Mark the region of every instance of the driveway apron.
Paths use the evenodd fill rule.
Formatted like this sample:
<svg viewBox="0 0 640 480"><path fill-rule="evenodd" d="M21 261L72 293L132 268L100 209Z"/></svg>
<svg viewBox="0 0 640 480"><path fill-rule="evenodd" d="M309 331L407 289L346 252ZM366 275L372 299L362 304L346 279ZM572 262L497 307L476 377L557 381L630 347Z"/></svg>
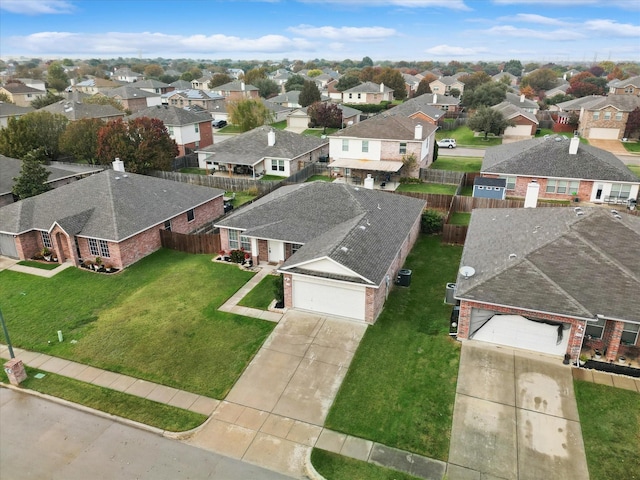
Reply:
<svg viewBox="0 0 640 480"><path fill-rule="evenodd" d="M463 342L457 388L447 474L450 480L490 476L502 479L532 480L543 478L589 478L573 385L571 368L562 364L560 358L474 341Z"/></svg>

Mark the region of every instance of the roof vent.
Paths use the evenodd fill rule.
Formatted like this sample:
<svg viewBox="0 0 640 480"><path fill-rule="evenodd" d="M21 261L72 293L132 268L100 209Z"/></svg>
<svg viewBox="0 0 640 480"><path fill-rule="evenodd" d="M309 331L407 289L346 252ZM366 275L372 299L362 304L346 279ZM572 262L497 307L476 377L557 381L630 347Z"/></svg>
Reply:
<svg viewBox="0 0 640 480"><path fill-rule="evenodd" d="M616 219L622 219L622 217L617 213L613 215Z"/></svg>
<svg viewBox="0 0 640 480"><path fill-rule="evenodd" d="M517 255L515 253L511 253L509 256L509 259L512 260L517 258Z"/></svg>
<svg viewBox="0 0 640 480"><path fill-rule="evenodd" d="M343 245L340 249L341 251L346 253L348 250L348 248L344 246Z"/></svg>
<svg viewBox="0 0 640 480"><path fill-rule="evenodd" d="M366 226L365 225L361 225L358 227L362 230L366 230Z"/></svg>

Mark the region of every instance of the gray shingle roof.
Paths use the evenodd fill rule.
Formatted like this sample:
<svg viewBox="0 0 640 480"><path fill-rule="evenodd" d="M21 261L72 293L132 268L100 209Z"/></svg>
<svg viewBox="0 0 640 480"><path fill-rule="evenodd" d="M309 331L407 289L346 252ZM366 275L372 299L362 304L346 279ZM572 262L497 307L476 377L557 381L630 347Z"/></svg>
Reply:
<svg viewBox="0 0 640 480"><path fill-rule="evenodd" d="M604 98L599 101L585 105L585 110L593 111L600 110L611 106L621 111L630 112L636 108L640 107L640 97L633 95L611 95L605 98Z"/></svg>
<svg viewBox="0 0 640 480"><path fill-rule="evenodd" d="M245 234L249 236L305 244L283 264L282 269L303 272L310 275L325 276L317 272L305 271L303 263L320 258L327 257L356 273L359 277L350 277L351 282L379 284L398 253L411 228L422 213L426 202L414 198L340 184L321 182L310 182L281 188L251 205L236 212L219 223L220 226L245 230Z"/></svg>
<svg viewBox="0 0 640 480"><path fill-rule="evenodd" d="M570 141L562 136L554 136L546 138L537 138L487 148L480 172L540 177L630 182L636 183L640 181L616 156L611 153L589 145L580 144L575 155L569 154Z"/></svg>
<svg viewBox="0 0 640 480"><path fill-rule="evenodd" d="M148 79L136 82L136 83L137 88L162 88L169 87L169 84L163 82L158 80L152 79Z"/></svg>
<svg viewBox="0 0 640 480"><path fill-rule="evenodd" d="M157 106L152 106L134 113L126 118L131 119L146 117L158 119L168 126L181 126L199 123L211 120L211 116L207 113L199 113L191 112L182 108L166 105L161 105Z"/></svg>
<svg viewBox="0 0 640 480"><path fill-rule="evenodd" d="M60 222L80 236L92 237L112 241L120 241L219 196L224 194L223 190L191 185L142 175L106 170L102 172L36 196L0 208L0 232L16 234L34 229L48 231L55 222Z"/></svg>
<svg viewBox="0 0 640 480"><path fill-rule="evenodd" d="M520 95L513 93L507 92L506 95L505 101L510 103L517 107L524 108L539 109L538 103L532 100L526 98L522 99L522 95Z"/></svg>
<svg viewBox="0 0 640 480"><path fill-rule="evenodd" d="M408 117L420 112L433 119L438 119L443 115L443 111L431 105L431 101L433 98L431 94L424 94L410 99L385 111L379 115L383 116L400 115Z"/></svg>
<svg viewBox="0 0 640 480"><path fill-rule="evenodd" d="M462 257L461 265L475 268L475 275L467 279L458 275L456 296L465 299L592 319L597 314L629 321L640 322L640 240L640 218L623 213L618 220L604 207L583 208L584 216L577 216L573 208L503 209L477 209L473 212Z"/></svg>
<svg viewBox="0 0 640 480"><path fill-rule="evenodd" d="M372 82L365 82L346 90L342 93L380 93L380 84ZM394 90L384 85L384 92L391 92Z"/></svg>
<svg viewBox="0 0 640 480"><path fill-rule="evenodd" d="M230 92L237 91L256 91L260 89L252 85L248 84L244 84L244 82L238 81L233 81L228 83L218 86L213 89L215 91L226 91Z"/></svg>
<svg viewBox="0 0 640 480"><path fill-rule="evenodd" d="M109 97L113 97L118 96L124 99L155 97L159 97L159 94L152 93L141 89L137 86L140 84L135 83L136 87L128 85L121 86L107 91L103 94Z"/></svg>
<svg viewBox="0 0 640 480"><path fill-rule="evenodd" d="M22 94L33 93L43 95L47 94L45 91L36 89L28 86L21 83L10 83L2 86L4 89L13 94Z"/></svg>
<svg viewBox="0 0 640 480"><path fill-rule="evenodd" d="M590 96L582 97L571 100L564 102L558 103L557 106L560 110L569 111L577 111L581 110L581 108L590 104L597 102L607 97L596 95L592 95Z"/></svg>
<svg viewBox="0 0 640 480"><path fill-rule="evenodd" d="M434 133L437 127L433 125L399 115L389 116L378 115L369 119L360 122L332 134L331 137L341 137L364 138L395 140L414 140L415 129L416 125L422 125L422 140Z"/></svg>
<svg viewBox="0 0 640 480"><path fill-rule="evenodd" d="M92 118L124 117L125 113L110 105L87 104L75 101L65 100L46 106L39 110L46 111L55 114L60 114L72 121L83 119Z"/></svg>
<svg viewBox="0 0 640 480"><path fill-rule="evenodd" d="M510 120L520 116L524 117L531 121L537 125L539 122L534 114L523 109L507 101L504 101L497 105L490 107L495 110L500 111L506 119Z"/></svg>
<svg viewBox="0 0 640 480"><path fill-rule="evenodd" d="M23 107L15 105L16 104L1 102L0 100L0 117L20 116L25 114L36 110L32 107Z"/></svg>
<svg viewBox="0 0 640 480"><path fill-rule="evenodd" d="M315 150L328 143L328 141L314 136L303 135L288 131L275 129L267 126L262 126L228 139L222 142L205 147L198 152L214 153L214 162L242 165L254 165L266 158L293 159ZM272 147L268 145L268 132L273 130L277 139Z"/></svg>

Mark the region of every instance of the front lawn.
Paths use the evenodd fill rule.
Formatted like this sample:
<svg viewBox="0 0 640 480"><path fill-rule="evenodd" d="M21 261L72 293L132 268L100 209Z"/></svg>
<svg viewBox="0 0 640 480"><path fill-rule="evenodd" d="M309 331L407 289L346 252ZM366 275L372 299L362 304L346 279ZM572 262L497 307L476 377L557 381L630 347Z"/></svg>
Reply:
<svg viewBox="0 0 640 480"><path fill-rule="evenodd" d="M437 160L431 164L430 168L436 170L445 170L465 172L480 172L482 163L482 158L476 157L456 157L438 156Z"/></svg>
<svg viewBox="0 0 640 480"><path fill-rule="evenodd" d="M49 279L5 270L0 273L0 302L14 346L57 356L215 398L224 397L273 328L272 323L221 312L216 309L254 275L231 265L211 262L211 255L191 255L170 250L159 250L116 275L101 275L77 268L69 268ZM65 341L58 343L57 330L62 330Z"/></svg>
<svg viewBox="0 0 640 480"><path fill-rule="evenodd" d="M640 479L640 395L635 392L582 381L574 381L574 386L590 478L595 479Z"/></svg>
<svg viewBox="0 0 640 480"><path fill-rule="evenodd" d="M626 141L628 142L622 142L622 144L627 151L634 153L640 153L640 141L634 141L636 142L630 141Z"/></svg>
<svg viewBox="0 0 640 480"><path fill-rule="evenodd" d="M24 388L60 398L108 413L168 431L179 432L190 430L202 424L208 417L204 415L160 403L118 391L83 382L63 376L26 367L28 377L20 385ZM0 376L3 382L9 382L3 370ZM36 378L35 374L44 374L43 378Z"/></svg>
<svg viewBox="0 0 640 480"><path fill-rule="evenodd" d="M321 137L324 135L329 135L339 130L338 128L325 128L327 129L319 128L315 128L313 129L307 129L302 132L302 134L307 135L315 136L317 137Z"/></svg>
<svg viewBox="0 0 640 480"><path fill-rule="evenodd" d="M452 130L438 130L436 133L436 139L439 140L445 138L455 138L458 146L469 146L488 147L502 144L502 139L499 137L490 137L486 140L484 139L484 135L476 136L474 132L464 125Z"/></svg>
<svg viewBox="0 0 640 480"><path fill-rule="evenodd" d="M268 275L260 281L249 293L238 302L238 305L263 310L267 310L272 301L275 299L274 290L274 283L276 280L280 280L279 276L272 275Z"/></svg>
<svg viewBox="0 0 640 480"><path fill-rule="evenodd" d="M374 325L368 328L327 418L325 427L444 461L447 460L458 370L460 345L448 335L451 306L444 304L446 282L455 280L462 250L459 246L442 245L440 236L420 236L403 268L412 269L411 287L394 287L383 312Z"/></svg>
<svg viewBox="0 0 640 480"><path fill-rule="evenodd" d="M16 263L19 265L46 270L52 270L60 266L60 264L55 262L42 262L30 260L23 260Z"/></svg>
<svg viewBox="0 0 640 480"><path fill-rule="evenodd" d="M640 178L640 165L627 165L628 168L635 174Z"/></svg>
<svg viewBox="0 0 640 480"><path fill-rule="evenodd" d="M275 175L268 175L268 174L261 177L260 176L260 180L265 181L281 181L285 180L285 177L283 177Z"/></svg>
<svg viewBox="0 0 640 480"><path fill-rule="evenodd" d="M396 191L401 192L411 192L426 193L439 194L454 195L456 191L457 187L456 185L442 184L430 183L408 183L399 185Z"/></svg>
<svg viewBox="0 0 640 480"><path fill-rule="evenodd" d="M408 474L344 456L320 449L314 448L311 454L311 460L314 467L323 477L329 480L418 480L418 478Z"/></svg>
<svg viewBox="0 0 640 480"><path fill-rule="evenodd" d="M286 129L287 125L287 121L286 120L282 120L282 121L271 123L270 126L274 128L279 130L283 130Z"/></svg>

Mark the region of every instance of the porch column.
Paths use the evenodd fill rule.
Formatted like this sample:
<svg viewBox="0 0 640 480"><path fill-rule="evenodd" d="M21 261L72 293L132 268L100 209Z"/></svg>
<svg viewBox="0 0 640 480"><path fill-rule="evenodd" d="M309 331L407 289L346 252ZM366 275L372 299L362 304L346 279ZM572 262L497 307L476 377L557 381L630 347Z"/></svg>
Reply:
<svg viewBox="0 0 640 480"><path fill-rule="evenodd" d="M607 321L613 323L611 333L607 342L606 349L606 361L615 361L618 355L624 323L620 321Z"/></svg>

